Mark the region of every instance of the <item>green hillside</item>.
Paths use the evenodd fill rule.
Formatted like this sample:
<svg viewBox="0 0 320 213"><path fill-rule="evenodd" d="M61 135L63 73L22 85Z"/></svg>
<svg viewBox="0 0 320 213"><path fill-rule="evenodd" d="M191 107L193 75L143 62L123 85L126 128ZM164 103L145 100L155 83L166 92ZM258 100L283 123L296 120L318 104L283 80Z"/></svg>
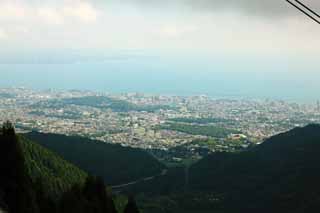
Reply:
<svg viewBox="0 0 320 213"><path fill-rule="evenodd" d="M62 108L66 105L88 106L91 107L106 109L110 109L116 112L142 111L150 112L154 112L162 109L163 110L167 110L174 109L173 107L165 105L142 105L144 106L134 104L127 101L113 98L104 96L84 96L86 97L69 98L53 100L36 103L36 107L42 106L40 107L58 108Z"/></svg>
<svg viewBox="0 0 320 213"><path fill-rule="evenodd" d="M233 153L219 152L211 154L189 167L170 168L167 175L158 177L149 182L128 187L130 191L140 194L139 199L142 209L148 212L160 213L169 212L175 213L182 212L194 213L203 212L233 213L252 212L266 213L275 212L295 213L314 212L320 208L320 125L310 125L303 128L296 128L288 132L271 137L262 144L245 151Z"/></svg>
<svg viewBox="0 0 320 213"><path fill-rule="evenodd" d="M224 138L230 135L231 134L237 134L242 132L239 132L239 131L213 125L196 125L183 123L167 122L166 124L162 124L156 128L162 129L176 131L185 133L193 135L202 135L207 136L220 138Z"/></svg>
<svg viewBox="0 0 320 213"><path fill-rule="evenodd" d="M247 211L270 212L278 211L287 212L309 212L315 207L319 208L320 202L320 125L310 125L303 128L297 128L285 133L270 138L261 145L254 148L252 150L240 153L217 153L210 155L192 166L190 170L190 186L194 192L211 193L212 197L218 199L224 208L231 209L235 212Z"/></svg>
<svg viewBox="0 0 320 213"><path fill-rule="evenodd" d="M114 202L113 196L104 183L103 179L101 178L88 175L77 167L66 161L53 152L50 151L40 145L33 142L20 135L16 135L14 127L10 122L5 122L0 130L0 211L15 213L68 213L72 212L83 213L118 213L116 206L119 210L131 213L135 213L139 212L134 199L131 196L127 203L124 197L120 200L116 199L116 205Z"/></svg>
<svg viewBox="0 0 320 213"><path fill-rule="evenodd" d="M136 149L109 144L98 141L94 141L83 137L68 136L53 134L47 134L32 132L24 135L25 137L40 144L41 145L57 153L65 159L87 172L91 174L103 177L106 182L110 185L122 184L143 178L160 174L165 167L163 164L162 164L148 153L139 149Z"/></svg>
<svg viewBox="0 0 320 213"><path fill-rule="evenodd" d="M38 179L45 180L44 185L47 192L52 195L56 197L60 195L64 192L68 190L75 184L83 184L87 176L86 173L75 166L69 163L60 157L56 154L41 146L27 139L23 136L19 136L19 141L21 145L25 159L25 162L28 173L35 183Z"/></svg>

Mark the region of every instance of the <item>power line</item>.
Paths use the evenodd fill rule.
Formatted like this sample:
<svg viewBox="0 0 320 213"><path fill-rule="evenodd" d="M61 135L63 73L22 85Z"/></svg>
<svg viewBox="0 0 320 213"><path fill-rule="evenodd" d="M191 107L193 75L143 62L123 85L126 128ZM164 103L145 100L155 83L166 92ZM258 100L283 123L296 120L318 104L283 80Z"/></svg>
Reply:
<svg viewBox="0 0 320 213"><path fill-rule="evenodd" d="M309 7L300 1L299 0L295 0L296 2L305 8L310 12L319 18L320 18L320 15L313 10Z"/></svg>
<svg viewBox="0 0 320 213"><path fill-rule="evenodd" d="M298 6L289 0L286 0L286 1L301 12L317 23L320 24L320 21L318 20L314 17ZM297 1L299 4L298 0L294 0ZM312 11L309 7L308 10L310 9ZM301 5L302 5L302 4L300 1ZM314 13L316 14L315 11ZM318 14L317 15L318 17Z"/></svg>
<svg viewBox="0 0 320 213"><path fill-rule="evenodd" d="M320 21L318 20L314 17L298 6L289 0L286 0L287 2L300 11L314 21L319 24L320 24ZM319 15L316 13L301 2L297 0L294 0L298 3L304 7L311 12L317 16Z"/></svg>

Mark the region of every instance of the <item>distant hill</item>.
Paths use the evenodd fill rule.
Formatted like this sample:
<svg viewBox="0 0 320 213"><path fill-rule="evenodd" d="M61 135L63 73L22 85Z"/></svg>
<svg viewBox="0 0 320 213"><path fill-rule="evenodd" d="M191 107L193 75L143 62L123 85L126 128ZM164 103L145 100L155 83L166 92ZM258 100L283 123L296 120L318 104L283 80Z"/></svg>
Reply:
<svg viewBox="0 0 320 213"><path fill-rule="evenodd" d="M98 108L107 108L112 110L116 112L141 111L154 112L160 110L160 109L165 110L174 109L173 107L166 105L145 105L143 106L134 104L127 101L113 98L105 96L85 96L83 97L70 98L60 99L55 99L47 101L43 101L36 104L35 107L36 107L61 108L65 106L65 105L69 105L86 106Z"/></svg>
<svg viewBox="0 0 320 213"><path fill-rule="evenodd" d="M310 125L303 128L296 128L290 131L270 138L260 145L251 150L239 153L215 153L206 157L191 167L190 172L190 186L193 191L197 192L208 193L220 200L224 209L228 209L232 212L273 212L277 211L288 212L312 212L313 209L320 207L320 125Z"/></svg>
<svg viewBox="0 0 320 213"><path fill-rule="evenodd" d="M224 138L230 135L231 134L235 134L242 133L239 131L225 128L213 125L196 125L183 123L167 122L168 123L157 126L157 128L162 129L176 131L185 133L193 135L200 135L214 137L220 138Z"/></svg>
<svg viewBox="0 0 320 213"><path fill-rule="evenodd" d="M142 150L138 149L123 147L119 145L114 145L81 137L60 135L56 134L46 134L34 132L23 135L27 138L34 141L60 155L65 159L87 172L91 174L103 177L108 185L114 185L126 183L143 178L160 174L165 167L163 164L162 164L148 153Z"/></svg>

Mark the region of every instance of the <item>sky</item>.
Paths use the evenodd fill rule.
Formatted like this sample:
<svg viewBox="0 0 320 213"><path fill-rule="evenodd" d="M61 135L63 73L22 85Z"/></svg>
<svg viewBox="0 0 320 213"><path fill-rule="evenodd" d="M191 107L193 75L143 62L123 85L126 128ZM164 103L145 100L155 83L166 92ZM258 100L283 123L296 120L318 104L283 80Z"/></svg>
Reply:
<svg viewBox="0 0 320 213"><path fill-rule="evenodd" d="M248 77L249 81L259 80L261 83L272 76L270 87L279 83L283 79L287 78L287 84L311 88L320 77L319 72L320 64L317 57L320 53L320 27L283 0L127 0L0 0L0 72L4 73L0 84L6 86L11 84L18 75L41 71L44 81L47 72L54 76L54 65L63 66L64 72L69 72L76 76L80 64L94 63L93 68L79 71L79 78L86 78L80 73L95 72L97 76L114 76L116 82L121 76L113 71L125 69L126 76L141 74L143 76L152 73L161 79L161 75L188 76L188 80L202 76L204 81L209 77L224 75L223 80L228 81L228 76L237 75L231 78L233 83L238 80L244 81ZM320 13L320 0L303 0L308 5ZM246 90L241 85L233 90ZM145 83L137 80L136 84ZM33 84L41 83L41 79ZM136 89L133 85L130 89Z"/></svg>

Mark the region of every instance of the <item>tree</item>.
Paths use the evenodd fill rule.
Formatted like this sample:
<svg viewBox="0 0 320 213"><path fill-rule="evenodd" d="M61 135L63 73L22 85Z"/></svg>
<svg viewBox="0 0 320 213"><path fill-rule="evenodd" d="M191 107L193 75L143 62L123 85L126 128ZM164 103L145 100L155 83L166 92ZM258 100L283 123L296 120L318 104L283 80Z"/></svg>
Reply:
<svg viewBox="0 0 320 213"><path fill-rule="evenodd" d="M5 121L7 122L3 123L2 130L2 134L3 136L7 136L12 135L10 136L15 136L15 130L13 124L9 121Z"/></svg>
<svg viewBox="0 0 320 213"><path fill-rule="evenodd" d="M3 201L8 207L9 213L35 213L39 211L36 204L35 193L31 185L31 180L27 173L25 165L25 161L21 146L15 133L13 125L8 121L3 124L0 139L0 187L3 192Z"/></svg>
<svg viewBox="0 0 320 213"><path fill-rule="evenodd" d="M84 195L88 201L89 207L90 208L92 212L103 213L115 213L116 211L114 203L112 199L112 197L107 194L106 187L102 178L89 176L86 181L83 191Z"/></svg>
<svg viewBox="0 0 320 213"><path fill-rule="evenodd" d="M128 201L128 202L125 208L124 213L139 213L139 211L134 198L133 196L129 196Z"/></svg>
<svg viewBox="0 0 320 213"><path fill-rule="evenodd" d="M82 213L90 213L95 211L91 211L89 210L87 201L84 196L83 193L82 187L78 185L74 185L70 190L64 193L60 201L60 208L59 212L62 213L69 213L73 212Z"/></svg>

